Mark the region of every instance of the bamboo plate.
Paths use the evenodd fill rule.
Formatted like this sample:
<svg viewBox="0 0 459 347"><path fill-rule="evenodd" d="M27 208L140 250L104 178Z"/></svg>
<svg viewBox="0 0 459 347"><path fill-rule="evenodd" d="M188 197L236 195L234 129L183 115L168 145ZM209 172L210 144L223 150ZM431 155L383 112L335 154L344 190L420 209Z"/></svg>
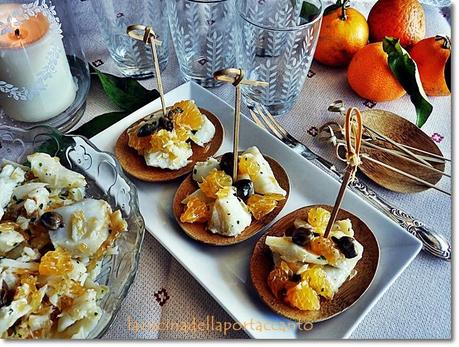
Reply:
<svg viewBox="0 0 459 347"><path fill-rule="evenodd" d="M332 300L321 299L320 310L314 311L304 311L291 307L277 299L272 293L267 283L268 276L273 267L272 254L269 247L265 245L266 236L282 236L292 232L294 220L298 218L307 219L308 211L312 208L321 207L331 212L333 206L317 205L312 205L292 212L281 219L273 225L269 231L258 240L254 248L250 263L250 271L252 283L262 300L275 312L294 321L315 323L329 319L347 310L364 294L371 284L376 274L379 260L379 248L378 243L373 233L364 222L354 215L342 209L338 212L337 220L349 218L353 226L355 239L363 245L364 249L363 256L355 267L357 274L351 280L347 280L340 288Z"/></svg>
<svg viewBox="0 0 459 347"><path fill-rule="evenodd" d="M173 210L175 218L183 231L194 240L210 245L221 246L226 246L236 244L246 240L258 233L266 226L271 223L284 207L288 199L290 188L288 176L285 170L272 158L264 156L273 170L274 175L280 185L287 193L286 198L278 203L277 207L274 210L259 221L253 219L251 225L246 228L242 233L235 237L228 237L218 234L214 234L207 230L205 223L181 223L180 216L184 210L185 205L181 203L186 197L198 189L196 182L192 178L191 174L182 182L175 194L173 201Z"/></svg>
<svg viewBox="0 0 459 347"><path fill-rule="evenodd" d="M215 134L212 140L203 147L201 147L193 143L191 145L193 153L190 159L190 163L186 166L178 170L173 170L157 168L146 165L144 157L138 154L136 150L128 146L128 138L127 129L121 134L117 141L115 148L115 155L125 172L138 179L147 182L164 182L174 180L191 172L196 162L203 161L212 156L217 152L223 142L224 134L224 129L219 119L212 113L204 109L199 108L202 113L215 125ZM140 119L128 127L128 129L142 121L144 119Z"/></svg>
<svg viewBox="0 0 459 347"><path fill-rule="evenodd" d="M443 156L441 151L431 138L415 125L404 118L390 112L381 110L367 110L362 113L363 123L397 142L427 151L439 155ZM364 159L359 167L362 173L375 182L389 190L402 193L414 193L426 190L430 188L409 178L399 174L380 165ZM366 147L362 147L360 152L368 154L375 159L418 177L433 184L437 184L443 176L439 173L437 173L418 165L412 163L388 153ZM445 163L436 163L433 165L437 170L445 171ZM383 142L386 147L392 149L397 149L393 145ZM373 143L381 145L382 141Z"/></svg>

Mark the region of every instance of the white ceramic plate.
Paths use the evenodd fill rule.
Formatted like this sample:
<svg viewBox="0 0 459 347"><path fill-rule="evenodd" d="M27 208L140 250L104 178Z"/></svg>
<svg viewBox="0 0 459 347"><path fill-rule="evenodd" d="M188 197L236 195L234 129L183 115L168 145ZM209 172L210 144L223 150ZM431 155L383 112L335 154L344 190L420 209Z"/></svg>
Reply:
<svg viewBox="0 0 459 347"><path fill-rule="evenodd" d="M180 230L173 217L171 208L173 196L180 182L161 184L145 183L133 180L138 189L141 210L147 229L194 277L219 303L235 320L246 326L245 330L252 338L283 338L313 339L322 338L331 339L348 337L371 308L413 259L421 249L421 243L416 239L349 190L343 204L343 208L359 216L371 229L377 237L380 247L380 263L375 279L366 293L348 310L331 320L317 324L309 331L301 331L290 321L275 314L259 299L252 286L248 272L250 256L255 242L261 234L238 245L223 248L204 245L193 241ZM266 154L274 158L283 165L290 177L291 193L287 204L277 219L298 208L314 204L333 204L339 187L339 183L246 118L242 116L240 143L241 149L256 145ZM166 101L168 105L184 99L192 99L201 107L209 110L219 117L225 128L226 137L218 155L231 150L233 115L233 108L210 92L193 83L187 83L166 94ZM121 121L91 139L102 150L113 152L116 139L131 123L160 108L160 101L156 100L135 112Z"/></svg>

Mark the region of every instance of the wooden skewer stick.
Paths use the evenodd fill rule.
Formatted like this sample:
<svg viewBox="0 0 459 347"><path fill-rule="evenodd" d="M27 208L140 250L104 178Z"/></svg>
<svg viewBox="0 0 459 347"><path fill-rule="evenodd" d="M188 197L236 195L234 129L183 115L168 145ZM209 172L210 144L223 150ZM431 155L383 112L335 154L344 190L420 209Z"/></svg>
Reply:
<svg viewBox="0 0 459 347"><path fill-rule="evenodd" d="M268 86L268 82L249 80L244 79L244 72L242 69L230 68L226 69L220 70L214 73L214 78L219 81L233 84L235 87L235 113L234 120L233 143L233 171L232 175L233 183L237 181L238 167L238 151L239 145L241 102L241 85L247 85L264 87Z"/></svg>
<svg viewBox="0 0 459 347"><path fill-rule="evenodd" d="M382 147L380 147L374 144L367 142L364 139L362 142L362 146L364 147L368 147L381 151L386 152L390 154L400 158L416 165L421 166L427 169L435 172L450 178L452 176L451 175L433 167L424 165L424 164L417 161L401 154L400 154L393 150ZM341 145L344 145L345 141L343 140L337 139L336 142ZM368 158L367 154L362 158ZM343 159L339 157L342 161Z"/></svg>
<svg viewBox="0 0 459 347"><path fill-rule="evenodd" d="M345 115L345 136L347 153L346 156L348 164L342 183L327 225L324 235L325 238L328 238L332 227L335 222L345 194L347 186L355 174L357 167L360 163L360 149L363 131L361 113L357 108L350 108ZM355 147L352 146L352 128L353 124L352 120L354 113L356 118L355 141Z"/></svg>
<svg viewBox="0 0 459 347"><path fill-rule="evenodd" d="M162 43L161 41L157 40L157 36L153 30L151 26L147 26L138 24L127 26L127 33L130 37L143 42L151 45L153 59L153 63L157 82L158 91L160 95L160 99L162 108L163 116L166 116L167 112L162 81L160 68L158 56L156 46L160 46Z"/></svg>
<svg viewBox="0 0 459 347"><path fill-rule="evenodd" d="M372 158L368 156L362 156L362 158L373 162L386 168L399 174L414 180L422 184L439 191L447 195L451 195L452 194L438 187L431 183L421 179L415 176L398 169Z"/></svg>

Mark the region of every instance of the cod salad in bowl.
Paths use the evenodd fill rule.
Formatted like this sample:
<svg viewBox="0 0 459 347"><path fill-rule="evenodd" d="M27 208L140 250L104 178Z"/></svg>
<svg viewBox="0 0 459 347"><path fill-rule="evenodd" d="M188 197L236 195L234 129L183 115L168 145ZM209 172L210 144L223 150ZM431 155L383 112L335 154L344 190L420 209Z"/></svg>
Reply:
<svg viewBox="0 0 459 347"><path fill-rule="evenodd" d="M33 129L34 137L18 129L0 127L1 148L9 147L9 151L3 154L0 164L0 337L18 339L31 338L73 338L80 339L100 337L107 328L126 294L135 274L144 228L143 220L138 212L135 189L123 176L118 164L109 154L98 151L84 139L76 136L64 136L51 129L41 127ZM54 149L55 155L49 154L50 149ZM6 154L16 152L16 157Z"/></svg>

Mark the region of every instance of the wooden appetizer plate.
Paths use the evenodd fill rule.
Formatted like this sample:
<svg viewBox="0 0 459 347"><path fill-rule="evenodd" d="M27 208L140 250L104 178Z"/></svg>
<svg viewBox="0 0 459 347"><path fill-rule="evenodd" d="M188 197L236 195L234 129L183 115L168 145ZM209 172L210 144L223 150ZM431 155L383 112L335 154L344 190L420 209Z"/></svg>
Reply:
<svg viewBox="0 0 459 347"><path fill-rule="evenodd" d="M404 118L390 112L381 110L367 110L362 113L362 117L364 124L392 139L396 142L436 154L442 156L442 153L432 139L415 125ZM423 191L430 188L409 178L399 174L380 165L367 160L363 160L359 168L363 174L375 182L389 190L402 193L414 193ZM362 147L361 152L369 154L373 158L418 177L433 184L438 183L442 177L442 175L388 153L375 149ZM445 168L445 163L433 163L433 167L444 172ZM384 142L387 148L395 149L397 148L388 143ZM381 145L381 141L373 143Z"/></svg>
<svg viewBox="0 0 459 347"><path fill-rule="evenodd" d="M379 260L379 248L377 240L367 225L354 215L342 209L338 212L337 220L349 218L351 220L355 235L355 239L362 244L364 248L363 255L355 267L357 274L351 279L345 282L331 300L321 299L320 310L314 311L304 311L289 306L278 299L273 295L267 283L267 278L274 265L271 250L265 244L266 236L282 236L293 228L294 220L298 218L307 219L308 211L313 208L321 207L331 212L332 207L324 205L313 205L296 210L287 215L274 224L267 233L258 240L254 248L250 262L250 271L252 283L262 300L275 312L290 319L301 322L320 322L331 318L350 308L367 290L375 277Z"/></svg>
<svg viewBox="0 0 459 347"><path fill-rule="evenodd" d="M206 223L182 223L179 218L186 206L181 203L185 198L198 189L196 182L192 178L191 174L182 182L175 194L173 201L173 212L178 224L185 233L193 239L206 244L218 246L226 246L236 244L246 240L258 233L265 227L270 224L281 211L288 200L290 189L289 179L287 174L280 164L268 156L263 156L268 162L279 184L287 193L286 198L278 203L277 207L270 213L260 220L252 219L252 222L242 233L235 237L229 237L211 233L206 227Z"/></svg>
<svg viewBox="0 0 459 347"><path fill-rule="evenodd" d="M215 127L215 134L212 140L203 147L201 147L193 143L191 145L193 153L190 159L190 163L186 166L178 170L174 170L164 169L147 166L143 156L139 155L136 150L128 146L128 139L127 129L121 134L116 143L115 150L115 155L124 170L130 175L140 180L147 182L164 182L174 180L191 172L196 162L205 160L215 154L222 144L224 136L224 129L219 119L211 112L201 108L198 109L212 122ZM128 129L135 125L143 120L143 118L128 126Z"/></svg>

